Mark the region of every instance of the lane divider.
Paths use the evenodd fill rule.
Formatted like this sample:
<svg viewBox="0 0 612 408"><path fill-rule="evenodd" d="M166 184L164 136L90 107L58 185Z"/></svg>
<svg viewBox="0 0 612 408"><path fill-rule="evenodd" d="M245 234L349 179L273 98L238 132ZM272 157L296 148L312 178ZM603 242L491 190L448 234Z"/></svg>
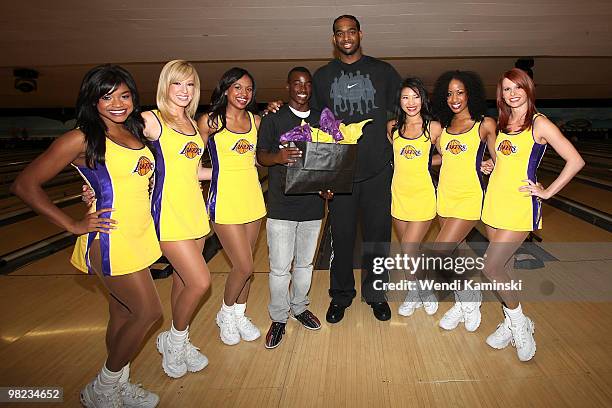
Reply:
<svg viewBox="0 0 612 408"><path fill-rule="evenodd" d="M37 213L28 207L16 210L0 215L0 227L16 223L17 222L34 217L38 215ZM54 200L53 203L60 208L68 206L82 202L81 194L76 194L78 195L73 195Z"/></svg>
<svg viewBox="0 0 612 408"><path fill-rule="evenodd" d="M558 195L556 195L544 202L565 212L592 224L609 232L612 232L612 215L568 198Z"/></svg>

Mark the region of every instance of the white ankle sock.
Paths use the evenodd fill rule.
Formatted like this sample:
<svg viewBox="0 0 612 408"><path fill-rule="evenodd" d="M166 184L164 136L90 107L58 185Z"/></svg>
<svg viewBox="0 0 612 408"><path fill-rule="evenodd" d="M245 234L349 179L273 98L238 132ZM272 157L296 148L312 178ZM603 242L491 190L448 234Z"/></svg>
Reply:
<svg viewBox="0 0 612 408"><path fill-rule="evenodd" d="M246 307L246 303L242 304L236 303L234 305L234 312L237 318L238 317L242 317L245 315Z"/></svg>
<svg viewBox="0 0 612 408"><path fill-rule="evenodd" d="M111 391L118 383L124 369L122 369L116 372L111 371L104 365L99 373L96 381L98 390L104 393Z"/></svg>
<svg viewBox="0 0 612 408"><path fill-rule="evenodd" d="M121 376L119 380L119 383L127 383L129 379L130 371L130 363L129 363L121 369Z"/></svg>
<svg viewBox="0 0 612 408"><path fill-rule="evenodd" d="M188 334L189 326L184 330L183 331L177 330L174 326L173 322L172 322L169 339L170 342L175 345L180 345L184 343L187 339L188 338Z"/></svg>
<svg viewBox="0 0 612 408"><path fill-rule="evenodd" d="M513 309L506 308L504 305L503 310L510 320L510 323L515 326L519 326L524 320L525 316L522 311L521 305L519 304L517 308Z"/></svg>
<svg viewBox="0 0 612 408"><path fill-rule="evenodd" d="M222 310L225 313L229 314L233 314L235 309L235 304L230 306L227 306L223 300L222 307L221 311Z"/></svg>

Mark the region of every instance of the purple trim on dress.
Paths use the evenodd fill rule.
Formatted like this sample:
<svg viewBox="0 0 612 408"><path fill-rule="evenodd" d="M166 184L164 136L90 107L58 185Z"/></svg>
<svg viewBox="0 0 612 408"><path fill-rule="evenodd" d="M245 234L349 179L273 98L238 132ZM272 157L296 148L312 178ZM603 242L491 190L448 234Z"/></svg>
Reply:
<svg viewBox="0 0 612 408"><path fill-rule="evenodd" d="M432 173L433 171L432 160L433 162L433 156L436 154L437 150L435 149L435 145L430 143L429 157L428 162L428 170L429 180L434 189L434 193L436 196L436 201L437 199L437 187L438 183L434 181L434 177Z"/></svg>
<svg viewBox="0 0 612 408"><path fill-rule="evenodd" d="M481 141L477 152L476 159L476 173L480 183L481 188L484 192L485 186L483 178L483 176L480 170L484 153L487 144Z"/></svg>
<svg viewBox="0 0 612 408"><path fill-rule="evenodd" d="M97 198L100 187L95 171L88 168L79 166L77 168L79 172L89 185L94 191ZM95 232L89 232L88 235L85 254L85 263L87 267L89 275L94 273L91 269L89 258L89 251L97 233ZM96 210L100 209L99 201L96 201Z"/></svg>
<svg viewBox="0 0 612 408"><path fill-rule="evenodd" d="M212 167L212 176L210 184L206 207L208 212L209 217L212 222L215 222L215 215L217 195L218 184L219 168L219 163L216 144L214 138L217 135L212 135L208 140L208 148L211 159Z"/></svg>
<svg viewBox="0 0 612 408"><path fill-rule="evenodd" d="M92 271L90 262L89 257L89 252L94 241L97 233L95 232L92 232L88 233L87 243L85 257L86 265L88 270L88 274L94 274L94 272Z"/></svg>
<svg viewBox="0 0 612 408"><path fill-rule="evenodd" d="M165 176L165 163L162 148L159 139L151 143L154 147L153 151L155 158L155 163L156 163L154 172L155 178L154 186L151 198L151 211L153 219L158 240L161 240L160 221L162 206L162 199Z"/></svg>
<svg viewBox="0 0 612 408"><path fill-rule="evenodd" d="M104 164L97 163L97 167L95 170L79 166L78 168L81 173L86 179L95 192L96 200L96 211L105 208L112 208L114 198L112 180L107 168ZM97 233L98 234L100 243L100 249L102 260L102 272L104 276L112 276L110 260L110 235L106 234L91 232L88 236L86 254L86 262L88 269L88 273L92 274L89 258L89 251ZM111 218L112 213L109 212L100 214L100 217Z"/></svg>
<svg viewBox="0 0 612 408"><path fill-rule="evenodd" d="M534 142L531 153L529 159L527 170L527 178L533 182L537 184L537 170L546 150L546 144L541 144ZM533 230L537 230L541 215L541 203L538 197L534 196L531 196L532 202L532 220L533 224L532 226Z"/></svg>

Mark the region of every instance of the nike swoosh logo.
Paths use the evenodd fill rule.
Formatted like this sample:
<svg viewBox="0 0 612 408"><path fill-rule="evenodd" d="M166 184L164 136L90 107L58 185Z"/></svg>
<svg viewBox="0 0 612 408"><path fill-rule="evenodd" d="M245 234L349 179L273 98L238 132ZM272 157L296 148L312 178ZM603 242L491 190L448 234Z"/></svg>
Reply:
<svg viewBox="0 0 612 408"><path fill-rule="evenodd" d="M349 88L347 89L351 89L353 87L357 85L357 83L354 84L346 86Z"/></svg>

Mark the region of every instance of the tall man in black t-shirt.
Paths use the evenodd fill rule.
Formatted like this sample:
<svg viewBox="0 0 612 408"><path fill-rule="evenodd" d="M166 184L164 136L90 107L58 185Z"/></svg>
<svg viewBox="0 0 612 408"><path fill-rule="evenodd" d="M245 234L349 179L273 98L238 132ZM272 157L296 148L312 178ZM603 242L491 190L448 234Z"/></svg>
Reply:
<svg viewBox="0 0 612 408"><path fill-rule="evenodd" d="M293 164L301 153L296 147L287 147L279 148L280 137L304 121L318 128L318 115L312 114L309 105L312 87L312 78L310 73L305 67L295 67L288 73L289 104L285 105L276 113L264 116L258 132L257 157L259 163L269 167L267 211L268 215L266 226L270 266L269 282L270 292L269 312L272 322L266 337L265 348L275 348L280 344L290 312L307 329L316 330L321 327L320 322L316 316L306 308L309 303L308 294L311 284L314 257L324 211L324 200L316 194L296 195L285 195L281 188L282 166ZM330 194L326 192L325 197L330 198Z"/></svg>
<svg viewBox="0 0 612 408"><path fill-rule="evenodd" d="M351 303L356 294L353 270L353 256L357 225L360 220L365 252L362 259L362 296L370 305L376 318L386 321L392 316L384 292L375 290L374 280L387 280L387 276L373 275L372 270L372 257L377 256L387 256L391 237L391 218L390 214L392 166L392 148L386 137L387 112L393 111L401 81L399 74L390 64L362 54L360 42L362 38L359 21L354 16L342 15L333 22L333 41L339 57L316 71L313 77L313 94L311 100L311 109L319 111L328 106L346 125L368 119L374 120L364 127L362 136L358 143L357 163L352 194L339 194L329 203L333 253L330 271L330 290L331 302L325 319L332 324L338 322L344 317L344 311Z"/></svg>

